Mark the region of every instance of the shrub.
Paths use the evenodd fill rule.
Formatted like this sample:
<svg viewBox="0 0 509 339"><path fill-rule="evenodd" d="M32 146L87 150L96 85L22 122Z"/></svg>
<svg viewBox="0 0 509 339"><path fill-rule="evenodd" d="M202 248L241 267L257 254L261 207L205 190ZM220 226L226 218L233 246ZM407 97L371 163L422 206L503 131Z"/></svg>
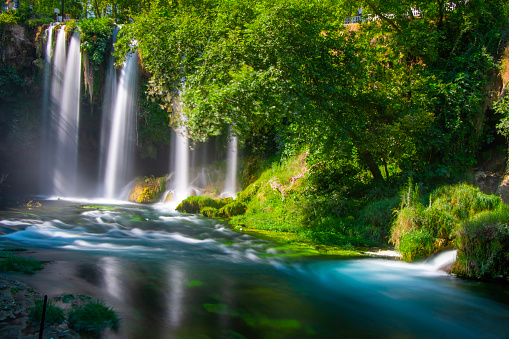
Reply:
<svg viewBox="0 0 509 339"><path fill-rule="evenodd" d="M0 272L16 272L32 274L39 270L43 269L44 265L39 261L33 258L17 257L18 256L9 255L0 261Z"/></svg>
<svg viewBox="0 0 509 339"><path fill-rule="evenodd" d="M91 18L82 20L78 23L81 33L81 50L87 53L89 59L92 67L97 71L106 59L107 52L109 51L110 42L114 27L113 19L107 18Z"/></svg>
<svg viewBox="0 0 509 339"><path fill-rule="evenodd" d="M404 260L412 260L417 257L431 254L447 245L455 237L462 237L467 234L462 224L479 215L502 208L503 204L499 197L482 193L478 188L465 184L440 187L431 194L428 208L418 202L411 189L407 195L412 197L410 203L405 203L398 212L392 228L390 240L402 254ZM466 239L459 239L460 244Z"/></svg>
<svg viewBox="0 0 509 339"><path fill-rule="evenodd" d="M100 302L92 302L73 309L69 312L68 319L69 327L80 333L98 334L102 333L105 329L110 328L115 330L118 329L120 320L114 310L106 306Z"/></svg>
<svg viewBox="0 0 509 339"><path fill-rule="evenodd" d="M400 237L398 249L402 255L403 260L408 261L412 261L419 258L427 257L435 252L435 243L433 235L429 230L425 229L414 229L406 232Z"/></svg>
<svg viewBox="0 0 509 339"><path fill-rule="evenodd" d="M509 276L509 206L502 206L494 211L486 211L478 214L463 223L460 232L460 237L458 241L458 255L457 262L454 268L454 273L465 275L470 277L493 278L500 275L507 277Z"/></svg>
<svg viewBox="0 0 509 339"><path fill-rule="evenodd" d="M176 210L183 213L200 213L201 209L205 207L212 207L216 209L222 207L218 201L206 196L191 196L182 201L177 207Z"/></svg>
<svg viewBox="0 0 509 339"><path fill-rule="evenodd" d="M60 308L52 304L51 301L48 301L46 309L45 318L45 326L58 325L64 322L65 318L64 311ZM29 317L34 324L40 324L42 318L43 306L43 300L37 300L34 307L29 310Z"/></svg>

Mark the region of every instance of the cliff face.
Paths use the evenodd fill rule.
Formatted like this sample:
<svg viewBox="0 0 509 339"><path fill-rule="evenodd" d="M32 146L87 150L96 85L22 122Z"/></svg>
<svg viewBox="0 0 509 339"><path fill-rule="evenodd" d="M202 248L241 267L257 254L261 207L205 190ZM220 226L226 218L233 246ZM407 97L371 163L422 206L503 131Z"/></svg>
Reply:
<svg viewBox="0 0 509 339"><path fill-rule="evenodd" d="M1 34L2 42L0 45L0 53L2 64L9 67L12 67L18 70L24 68L29 68L33 67L34 62L37 58L36 52L35 33L20 25L14 24L5 25L5 30Z"/></svg>

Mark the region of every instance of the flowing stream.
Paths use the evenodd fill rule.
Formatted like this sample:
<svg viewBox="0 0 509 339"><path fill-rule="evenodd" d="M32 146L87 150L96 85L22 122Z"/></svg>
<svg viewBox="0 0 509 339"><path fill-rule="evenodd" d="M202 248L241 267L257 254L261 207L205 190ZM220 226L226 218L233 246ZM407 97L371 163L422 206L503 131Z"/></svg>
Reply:
<svg viewBox="0 0 509 339"><path fill-rule="evenodd" d="M123 319L119 331L107 333L110 338L407 338L507 338L509 333L509 288L505 285L463 280L436 270L446 261L453 260L454 253L446 253L430 262L410 264L399 261L376 258L353 259L319 256L307 257L280 247L274 243L233 231L220 221L174 212L162 204L151 206L132 204L98 206L90 202L42 201L43 208L5 211L0 214L0 247L26 247L36 252L36 257L50 262L34 278L16 274L15 279L25 280L43 294L80 293L102 298L107 304L115 308Z"/></svg>

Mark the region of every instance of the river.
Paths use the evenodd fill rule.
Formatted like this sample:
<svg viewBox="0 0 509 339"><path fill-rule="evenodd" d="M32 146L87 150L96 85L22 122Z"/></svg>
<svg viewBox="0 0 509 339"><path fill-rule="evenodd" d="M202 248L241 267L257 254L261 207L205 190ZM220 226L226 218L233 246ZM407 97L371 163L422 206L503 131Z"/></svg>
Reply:
<svg viewBox="0 0 509 339"><path fill-rule="evenodd" d="M109 338L509 338L509 289L508 285L464 280L437 270L433 262L408 264L401 261L377 258L352 259L326 256L288 256L273 243L234 231L221 221L178 213L166 205L145 206L136 204L53 200L43 200L41 208L22 208L0 212L0 247L24 247L35 252L37 258L48 262L45 268L33 276L16 275L16 279L25 281L42 294L81 293L100 299L117 310L122 320L119 331L105 333Z"/></svg>

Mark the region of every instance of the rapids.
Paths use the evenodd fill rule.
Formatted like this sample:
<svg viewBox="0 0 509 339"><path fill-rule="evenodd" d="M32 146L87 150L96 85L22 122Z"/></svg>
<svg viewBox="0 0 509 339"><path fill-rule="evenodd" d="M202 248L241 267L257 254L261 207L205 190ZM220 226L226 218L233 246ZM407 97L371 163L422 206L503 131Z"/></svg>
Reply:
<svg viewBox="0 0 509 339"><path fill-rule="evenodd" d="M42 208L23 209L1 212L0 217L0 247L25 247L35 252L34 257L50 262L36 276L12 275L15 279L26 281L42 294L81 293L102 299L117 310L123 319L118 333L106 333L110 338L243 338L395 338L508 338L509 331L509 289L503 285L466 281L437 270L442 264L441 260L450 261L454 253L445 253L432 261L413 264L387 259L289 256L274 243L236 232L221 221L177 213L164 204L151 206L115 203L100 205L81 201L45 200Z"/></svg>

